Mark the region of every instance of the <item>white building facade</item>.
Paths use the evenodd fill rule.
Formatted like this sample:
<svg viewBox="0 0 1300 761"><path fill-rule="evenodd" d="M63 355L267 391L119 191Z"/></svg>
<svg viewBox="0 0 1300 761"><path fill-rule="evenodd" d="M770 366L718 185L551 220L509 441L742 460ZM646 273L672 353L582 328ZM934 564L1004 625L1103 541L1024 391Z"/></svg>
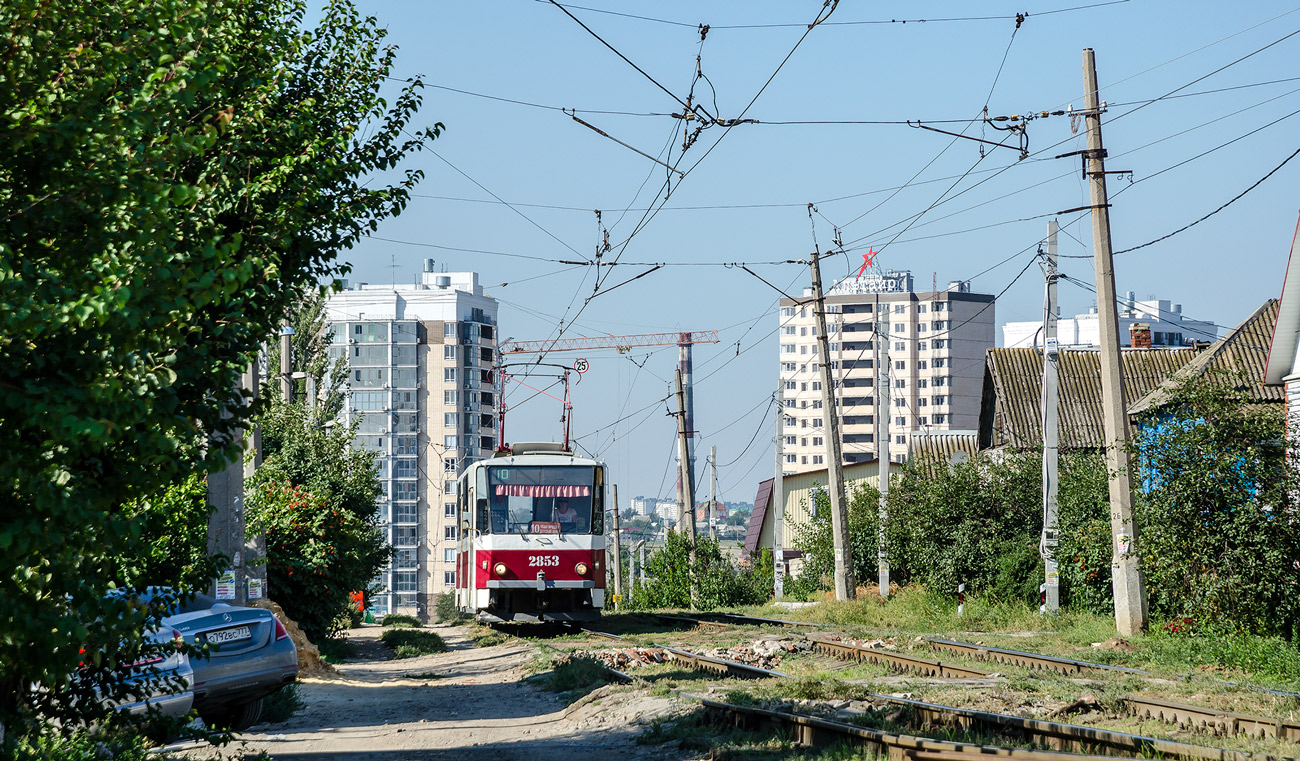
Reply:
<svg viewBox="0 0 1300 761"><path fill-rule="evenodd" d="M1190 345L1197 341L1212 342L1218 339L1218 328L1212 322L1187 319L1182 315L1182 305L1161 299L1137 301L1134 292L1130 291L1119 302L1119 331L1121 346L1131 346L1131 326L1135 323L1150 324L1151 345L1161 347ZM1084 348L1100 346L1099 316L1095 306L1087 313L1058 320L1058 340L1060 348ZM1003 348L1042 348L1041 321L1007 322L1002 326Z"/></svg>
<svg viewBox="0 0 1300 761"><path fill-rule="evenodd" d="M869 462L877 458L876 425L880 415L889 417L892 461L902 462L906 457L910 431L974 429L978 424L985 350L995 345L994 295L972 293L968 282L954 281L945 289L916 293L910 271L893 271L842 280L826 296L831 373L837 385L834 396L839 409L845 463ZM819 372L821 361L812 302L782 298L779 304L779 356L783 411L783 448L786 472L795 473L826 468L826 418ZM882 411L877 392L876 343L878 334L889 336L891 406Z"/></svg>
<svg viewBox="0 0 1300 761"><path fill-rule="evenodd" d="M327 308L333 334L330 356L348 362L350 387L343 410L343 422L359 424L353 446L377 453L376 466L383 490L376 509L386 537L395 549L395 558L376 581L380 591L370 599L375 612L412 614L427 620L432 613L434 596L454 588L456 538L456 478L467 464L491 455L496 446L495 383L498 302L484 295L475 273L434 273L432 260L427 260L419 283L383 285L357 284L331 296Z"/></svg>

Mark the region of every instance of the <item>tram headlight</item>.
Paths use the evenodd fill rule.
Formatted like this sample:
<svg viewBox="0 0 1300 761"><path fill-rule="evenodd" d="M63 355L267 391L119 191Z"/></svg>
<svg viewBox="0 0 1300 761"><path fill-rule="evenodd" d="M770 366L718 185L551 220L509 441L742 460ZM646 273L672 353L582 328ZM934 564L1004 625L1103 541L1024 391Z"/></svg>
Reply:
<svg viewBox="0 0 1300 761"><path fill-rule="evenodd" d="M503 576L507 573L507 568L504 563L496 563L493 569L494 573L498 576Z"/></svg>
<svg viewBox="0 0 1300 761"><path fill-rule="evenodd" d="M580 562L575 565L575 570L577 574L583 576L587 575L589 569L586 563Z"/></svg>

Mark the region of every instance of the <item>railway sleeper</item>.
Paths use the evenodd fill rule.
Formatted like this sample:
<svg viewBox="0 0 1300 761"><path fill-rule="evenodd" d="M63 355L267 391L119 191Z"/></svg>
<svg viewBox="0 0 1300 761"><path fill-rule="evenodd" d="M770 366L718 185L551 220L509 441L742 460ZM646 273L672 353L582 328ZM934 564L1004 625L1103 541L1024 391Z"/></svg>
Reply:
<svg viewBox="0 0 1300 761"><path fill-rule="evenodd" d="M1136 716L1150 718L1187 728L1208 732L1217 736L1242 735L1253 738L1286 740L1300 743L1300 721L1289 721L1216 710L1211 708L1175 703L1147 697L1125 697L1124 702L1127 709Z"/></svg>
<svg viewBox="0 0 1300 761"><path fill-rule="evenodd" d="M843 659L850 659L860 662L865 660L884 665L896 671L908 671L931 677L948 678L975 678L991 676L991 672L954 665L915 656L906 655L886 650L864 647L842 642L835 642L809 636L816 650L824 654Z"/></svg>

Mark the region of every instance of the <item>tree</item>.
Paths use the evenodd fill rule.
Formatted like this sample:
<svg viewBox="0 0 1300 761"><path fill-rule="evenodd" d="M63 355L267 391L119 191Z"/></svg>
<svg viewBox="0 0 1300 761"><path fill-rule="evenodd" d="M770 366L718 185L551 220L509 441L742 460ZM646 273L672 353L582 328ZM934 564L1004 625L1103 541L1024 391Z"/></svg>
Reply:
<svg viewBox="0 0 1300 761"><path fill-rule="evenodd" d="M1293 638L1300 636L1300 516L1294 503L1297 487L1296 462L1287 458L1284 404L1259 403L1237 379L1218 374L1184 381L1163 406L1143 416L1134 447L1141 473L1141 499L1137 500L1138 520L1143 529L1138 546L1146 569L1151 608L1157 614L1190 618L1195 624Z"/></svg>
<svg viewBox="0 0 1300 761"><path fill-rule="evenodd" d="M301 403L286 404L276 400L261 421L265 460L246 486L250 530L265 530L267 538L268 583L272 596L316 643L336 633L336 622L349 611L349 593L365 589L393 555L377 525L376 501L382 490L374 466L375 453L351 448L356 426L346 427L324 418L320 409Z"/></svg>
<svg viewBox="0 0 1300 761"><path fill-rule="evenodd" d="M331 0L313 31L301 28L306 5L299 0L124 0L107 4L73 0L13 0L0 6L0 55L6 82L0 92L0 300L0 493L7 507L0 519L0 546L7 569L0 584L0 723L97 710L93 683L78 691L68 683L85 651L108 651L146 625L149 614L104 615L104 592L123 579L139 548L140 529L123 505L156 494L198 471L220 468L232 453L232 432L249 421L251 404L233 389L242 371L297 297L348 271L335 257L403 208L421 173L407 170L388 185L379 177L434 138L442 125L423 130L410 124L420 104L418 78L383 99L395 56L373 18L362 18L348 0ZM199 464L180 455L197 437L207 442ZM34 682L50 688L32 708Z"/></svg>

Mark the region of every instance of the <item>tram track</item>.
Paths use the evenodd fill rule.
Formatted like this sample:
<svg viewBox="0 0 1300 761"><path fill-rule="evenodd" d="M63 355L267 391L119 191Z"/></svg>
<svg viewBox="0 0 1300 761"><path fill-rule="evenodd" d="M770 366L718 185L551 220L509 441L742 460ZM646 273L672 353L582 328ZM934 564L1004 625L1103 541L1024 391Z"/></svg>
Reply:
<svg viewBox="0 0 1300 761"><path fill-rule="evenodd" d="M1134 695L1120 697L1121 704L1132 715L1218 736L1240 736L1300 743L1300 721L1276 719ZM985 679L999 676L996 672L848 642L815 632L799 635L812 642L817 652L846 661L877 663L895 671L915 673L926 677L956 679ZM985 660L1031 670L1049 671L1067 676L1104 675L1129 675L1149 678L1157 676L1152 672L1143 670L932 637L921 640L933 648L978 660ZM1077 744L1104 730L1078 726L1084 733L1076 736L1059 735L1056 739ZM749 624L786 626L791 622L748 616L735 616ZM1034 722L1028 719L972 711L987 717L999 717L1000 726L1012 726L1017 721ZM924 704L933 718L939 718L935 712L960 712L966 709ZM1136 743L1135 736L1115 732L1117 747ZM1209 751L1187 757L1208 758L1231 752L1214 749L1201 749ZM917 703L878 694L874 697L903 705ZM682 616L658 616L663 619L681 622L695 622L693 618ZM1300 698L1300 694L1279 690L1263 690L1271 694ZM1036 722L1057 727L1076 727L1054 722ZM1167 742L1141 737L1144 742ZM1052 740L1053 729L1043 739Z"/></svg>
<svg viewBox="0 0 1300 761"><path fill-rule="evenodd" d="M800 744L814 745L847 741L897 757L949 761L995 755L1034 761L1060 761L1092 758L1089 753L1198 761L1276 761L1284 757L1203 746L1100 728L949 706L873 692L864 696L871 704L899 709L913 732L941 728L960 731L976 730L1048 749L1038 750L949 741L896 733L803 713L737 705L680 692L682 696L700 702L714 719L739 727L762 730L780 727L792 734ZM1145 698L1130 696L1123 699L1125 706L1134 714L1217 734L1241 734L1251 737L1297 740L1300 724ZM946 664L880 649L811 637L819 651L840 659L858 661L885 654L887 665L928 675L955 678L988 677L993 673L959 666L946 671ZM624 645L654 648L697 670L738 678L795 678L790 674L654 643L636 645L630 637L584 628L582 634ZM644 682L639 678L602 664L618 682ZM570 654L561 648L534 642L558 653Z"/></svg>

